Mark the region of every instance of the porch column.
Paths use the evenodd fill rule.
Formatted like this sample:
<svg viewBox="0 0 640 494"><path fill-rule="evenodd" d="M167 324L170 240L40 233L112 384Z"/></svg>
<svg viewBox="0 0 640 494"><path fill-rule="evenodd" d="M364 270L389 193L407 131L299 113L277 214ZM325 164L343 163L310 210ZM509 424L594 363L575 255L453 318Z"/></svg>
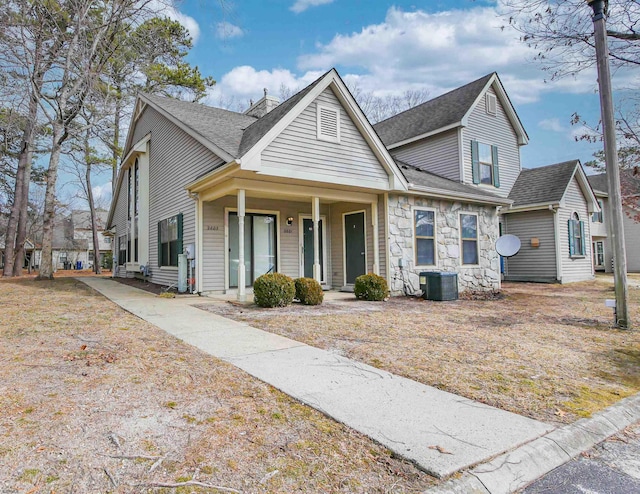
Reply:
<svg viewBox="0 0 640 494"><path fill-rule="evenodd" d="M319 232L320 210L320 202L319 197L313 197L312 204L313 239L314 253L313 274L313 278L320 283L321 279L320 252L319 247L320 237Z"/></svg>
<svg viewBox="0 0 640 494"><path fill-rule="evenodd" d="M371 203L371 213L373 233L373 273L379 276L379 242L378 219L378 205L377 201Z"/></svg>
<svg viewBox="0 0 640 494"><path fill-rule="evenodd" d="M245 247L244 225L245 217L245 190L240 188L237 192L237 205L238 227L239 228L238 235L238 257L239 261L238 266L238 283L237 300L244 301L246 295L245 264L245 257L244 259Z"/></svg>

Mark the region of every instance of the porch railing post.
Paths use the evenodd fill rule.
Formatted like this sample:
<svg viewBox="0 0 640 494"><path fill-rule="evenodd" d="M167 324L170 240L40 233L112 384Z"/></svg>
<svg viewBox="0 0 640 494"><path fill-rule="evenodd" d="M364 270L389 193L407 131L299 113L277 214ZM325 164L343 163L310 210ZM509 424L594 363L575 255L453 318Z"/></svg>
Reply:
<svg viewBox="0 0 640 494"><path fill-rule="evenodd" d="M313 197L312 206L312 210L314 253L313 276L316 281L321 282L321 277L320 254L319 249L320 237L319 232L320 210L320 202L319 197Z"/></svg>
<svg viewBox="0 0 640 494"><path fill-rule="evenodd" d="M378 219L378 205L377 201L371 203L371 212L373 235L372 237L373 241L373 264L372 269L374 274L379 275L379 242Z"/></svg>
<svg viewBox="0 0 640 494"><path fill-rule="evenodd" d="M244 227L245 217L245 189L239 189L237 193L238 238L238 286L237 299L243 301L246 296L245 261L245 231Z"/></svg>

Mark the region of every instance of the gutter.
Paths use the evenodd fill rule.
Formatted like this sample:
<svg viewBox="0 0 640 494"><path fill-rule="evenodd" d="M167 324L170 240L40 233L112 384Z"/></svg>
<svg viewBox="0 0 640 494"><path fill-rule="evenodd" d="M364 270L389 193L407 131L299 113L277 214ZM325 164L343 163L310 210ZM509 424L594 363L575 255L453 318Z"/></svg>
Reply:
<svg viewBox="0 0 640 494"><path fill-rule="evenodd" d="M444 192L440 189L422 186L416 186L409 183L409 188L408 193L421 194L427 194L430 196L440 198L458 200L465 200L476 203L485 204L504 206L510 206L514 201L505 198L495 197L496 198L490 197L460 192L461 193L453 192L450 193Z"/></svg>
<svg viewBox="0 0 640 494"><path fill-rule="evenodd" d="M503 214L532 211L539 210L548 210L546 209L552 210L561 206L559 202L552 203L544 202L546 203L541 203L519 206L511 207L507 210L503 211Z"/></svg>

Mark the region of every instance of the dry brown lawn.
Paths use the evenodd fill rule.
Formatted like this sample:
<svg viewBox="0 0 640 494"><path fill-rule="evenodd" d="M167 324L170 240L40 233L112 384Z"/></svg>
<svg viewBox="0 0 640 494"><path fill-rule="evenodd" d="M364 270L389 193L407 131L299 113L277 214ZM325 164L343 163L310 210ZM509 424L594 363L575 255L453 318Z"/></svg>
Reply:
<svg viewBox="0 0 640 494"><path fill-rule="evenodd" d="M0 493L209 492L301 492L416 492L427 488L436 481L363 436L331 420L239 370L189 346L124 311L76 280L70 278L39 282L30 279L0 280Z"/></svg>
<svg viewBox="0 0 640 494"><path fill-rule="evenodd" d="M327 302L314 308L297 305L282 309L261 309L255 306L242 307L223 303L208 304L207 309L308 344L340 352L344 355L423 383L498 407L545 421L567 423L590 414L640 390L640 334L637 330L622 331L611 328L614 313L603 305L606 298L615 298L610 283L600 279L596 281L564 285L505 283L500 297L490 300L462 300L451 302L439 302L408 298L393 298L386 302L345 301L337 303ZM640 327L640 289L633 287L630 291L631 318Z"/></svg>

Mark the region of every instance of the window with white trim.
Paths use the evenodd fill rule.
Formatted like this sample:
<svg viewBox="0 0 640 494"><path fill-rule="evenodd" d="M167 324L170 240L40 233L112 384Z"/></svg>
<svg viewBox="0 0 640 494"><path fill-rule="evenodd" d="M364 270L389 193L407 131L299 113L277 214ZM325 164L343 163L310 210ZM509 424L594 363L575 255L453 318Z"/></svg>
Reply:
<svg viewBox="0 0 640 494"><path fill-rule="evenodd" d="M167 218L158 222L158 266L178 266L178 254L182 253L183 247L183 224L182 214L180 214Z"/></svg>
<svg viewBox="0 0 640 494"><path fill-rule="evenodd" d="M601 200L597 200L600 210L593 213L592 216L592 222L597 223L603 223L603 201Z"/></svg>
<svg viewBox="0 0 640 494"><path fill-rule="evenodd" d="M338 108L317 104L317 138L320 140L339 143L340 141L340 109Z"/></svg>
<svg viewBox="0 0 640 494"><path fill-rule="evenodd" d="M481 184L492 185L496 187L500 187L499 173L498 150L497 146L483 143L478 141L472 140L471 145L472 173L473 184Z"/></svg>
<svg viewBox="0 0 640 494"><path fill-rule="evenodd" d="M118 265L125 265L127 261L127 255L128 235L123 235L118 238Z"/></svg>
<svg viewBox="0 0 640 494"><path fill-rule="evenodd" d="M462 247L462 264L466 264L473 265L478 264L478 217L474 214L460 214L461 245Z"/></svg>
<svg viewBox="0 0 640 494"><path fill-rule="evenodd" d="M585 245L584 222L580 220L579 215L575 211L568 221L569 247L569 253L570 257L581 257L585 256Z"/></svg>
<svg viewBox="0 0 640 494"><path fill-rule="evenodd" d="M415 262L417 266L424 266L435 265L436 256L435 233L435 211L426 209L416 208L414 212L415 251Z"/></svg>

